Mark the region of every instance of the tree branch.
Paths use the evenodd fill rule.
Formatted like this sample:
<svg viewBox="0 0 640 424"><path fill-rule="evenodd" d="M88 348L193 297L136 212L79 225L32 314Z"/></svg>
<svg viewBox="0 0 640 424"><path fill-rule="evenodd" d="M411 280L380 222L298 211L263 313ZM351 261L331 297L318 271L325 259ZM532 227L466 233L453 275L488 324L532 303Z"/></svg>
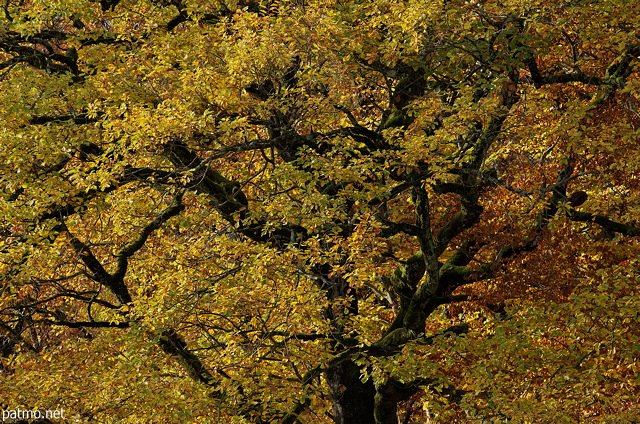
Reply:
<svg viewBox="0 0 640 424"><path fill-rule="evenodd" d="M117 263L117 267L112 278L115 280L123 280L125 276L128 265L128 259L143 246L150 235L172 217L177 215L184 210L184 206L182 200L185 190L181 189L176 194L170 206L163 211L151 222L144 227L138 238L127 244L116 253Z"/></svg>
<svg viewBox="0 0 640 424"><path fill-rule="evenodd" d="M576 211L575 209L572 209L567 212L567 215L571 221L582 222L593 222L599 225L609 231L635 237L640 236L640 227L620 223L612 220L602 215L585 212Z"/></svg>

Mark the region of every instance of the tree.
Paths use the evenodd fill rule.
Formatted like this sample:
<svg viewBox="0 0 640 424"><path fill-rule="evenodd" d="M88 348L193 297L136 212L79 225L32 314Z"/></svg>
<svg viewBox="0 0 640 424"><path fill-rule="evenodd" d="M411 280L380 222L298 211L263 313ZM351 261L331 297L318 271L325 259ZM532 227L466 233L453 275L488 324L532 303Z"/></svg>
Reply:
<svg viewBox="0 0 640 424"><path fill-rule="evenodd" d="M387 424L422 422L638 422L640 410L636 394L639 358L638 291L639 182L638 109L639 5L617 0L541 1L274 1L18 1L6 0L0 30L1 165L2 263L0 351L4 408L64 409L80 422L186 422Z"/></svg>

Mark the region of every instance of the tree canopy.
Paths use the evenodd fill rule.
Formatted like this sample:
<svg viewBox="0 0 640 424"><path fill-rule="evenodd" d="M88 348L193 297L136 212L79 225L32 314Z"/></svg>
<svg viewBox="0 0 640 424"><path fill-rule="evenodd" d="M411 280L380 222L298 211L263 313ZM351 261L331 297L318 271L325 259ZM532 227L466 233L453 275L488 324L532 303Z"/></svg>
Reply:
<svg viewBox="0 0 640 424"><path fill-rule="evenodd" d="M70 423L333 423L337 424L482 423L630 423L639 421L640 310L638 240L640 233L640 77L640 3L620 0L399 0L99 0L4 0L0 6L0 217L0 390L4 409L63 409Z"/></svg>

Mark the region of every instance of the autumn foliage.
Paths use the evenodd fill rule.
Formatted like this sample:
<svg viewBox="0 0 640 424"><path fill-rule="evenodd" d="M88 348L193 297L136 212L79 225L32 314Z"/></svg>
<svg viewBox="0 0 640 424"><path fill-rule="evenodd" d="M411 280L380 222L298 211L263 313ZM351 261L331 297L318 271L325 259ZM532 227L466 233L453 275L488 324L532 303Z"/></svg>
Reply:
<svg viewBox="0 0 640 424"><path fill-rule="evenodd" d="M66 409L66 423L292 423L381 424L438 423L631 423L640 421L640 261L637 254L640 232L640 2L617 0L390 1L382 0L99 0L7 0L0 4L0 295L0 397L3 409Z"/></svg>

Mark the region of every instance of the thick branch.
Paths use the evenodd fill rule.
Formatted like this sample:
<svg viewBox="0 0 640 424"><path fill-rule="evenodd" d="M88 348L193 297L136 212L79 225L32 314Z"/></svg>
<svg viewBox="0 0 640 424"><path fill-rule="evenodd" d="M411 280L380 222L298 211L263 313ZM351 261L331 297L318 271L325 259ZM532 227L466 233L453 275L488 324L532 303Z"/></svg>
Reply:
<svg viewBox="0 0 640 424"><path fill-rule="evenodd" d="M593 222L599 225L609 231L635 237L640 236L640 227L619 223L601 215L586 212L582 212L574 210L570 210L567 214L571 221L582 222Z"/></svg>
<svg viewBox="0 0 640 424"><path fill-rule="evenodd" d="M62 223L63 230L67 232L71 237L70 244L76 252L92 274L92 278L106 287L113 293L122 304L130 303L132 299L128 291L127 287L121 279L116 279L104 269L104 268L87 245L76 237L72 235L64 223Z"/></svg>
<svg viewBox="0 0 640 424"><path fill-rule="evenodd" d="M618 78L625 79L632 71L632 65L633 60L640 56L640 44L629 44L626 51L615 60L607 69L604 78L587 75L581 72L575 72L555 75L543 76L539 69L535 58L531 57L525 61L532 79L536 87L540 87L547 84L556 84L574 82L579 82L591 85L603 85L616 84Z"/></svg>
<svg viewBox="0 0 640 424"><path fill-rule="evenodd" d="M215 379L196 355L189 351L183 339L179 336L175 330L171 329L163 332L158 340L158 344L163 351L167 354L175 357L185 370L190 378L203 384L209 387L216 387Z"/></svg>
<svg viewBox="0 0 640 424"><path fill-rule="evenodd" d="M208 166L208 162L204 162L191 150L183 143L179 140L174 140L165 146L165 156L180 170L191 170L193 173L192 184L196 191L210 195L212 206L216 208L226 219L232 222L236 222L235 214L239 214L241 220L245 215L247 210L248 202L238 183L234 181L226 179L220 173Z"/></svg>
<svg viewBox="0 0 640 424"><path fill-rule="evenodd" d="M41 323L49 325L64 326L70 328L130 328L130 322L118 322L96 321L76 321L54 320L43 319L41 320L34 320L35 323Z"/></svg>
<svg viewBox="0 0 640 424"><path fill-rule="evenodd" d="M508 246L501 249L496 256L496 260L502 260L521 253L534 250L538 245L542 232L547 226L552 217L556 215L559 203L566 199L566 188L574 169L572 160L559 172L556 182L548 188L553 193L548 202L536 219L535 224L531 230L525 242L516 246Z"/></svg>
<svg viewBox="0 0 640 424"><path fill-rule="evenodd" d="M123 280L128 266L128 259L143 246L150 235L172 217L177 215L184 210L184 206L181 201L185 190L180 190L176 195L171 205L163 211L151 222L144 227L137 239L127 244L116 253L117 263L117 268L113 275L113 279L118 280Z"/></svg>

